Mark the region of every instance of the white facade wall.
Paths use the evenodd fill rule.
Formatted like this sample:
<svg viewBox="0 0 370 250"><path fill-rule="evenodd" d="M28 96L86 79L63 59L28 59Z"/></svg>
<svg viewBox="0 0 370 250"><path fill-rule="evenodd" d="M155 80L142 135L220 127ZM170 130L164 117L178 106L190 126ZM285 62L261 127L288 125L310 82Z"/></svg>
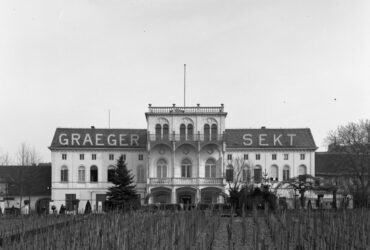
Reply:
<svg viewBox="0 0 370 250"><path fill-rule="evenodd" d="M147 151L143 150L124 150L120 151L114 150L75 150L53 150L51 158L52 160L52 202L50 206L55 205L58 210L63 203L65 205L65 194L76 194L76 199L80 200L79 207L80 212L84 210L87 200L89 200L94 210L96 199L96 194L106 194L107 190L112 184L108 180L108 170L109 166L115 166L118 159L122 154L126 155L127 168L131 171L134 176L134 180L136 183L137 167L141 165L144 167L145 175L146 176ZM90 167L95 165L98 169L98 182L90 182ZM64 165L68 168L68 182L61 182L61 170ZM85 166L85 181L81 183L78 179L78 171L80 166ZM137 184L138 193L144 198L145 184L141 183ZM109 155L114 154L114 160L109 160ZM66 160L61 159L63 154L68 155ZM80 154L84 154L84 160L80 160ZM92 160L92 154L96 154L96 160ZM143 155L143 160L139 160L139 154Z"/></svg>
<svg viewBox="0 0 370 250"><path fill-rule="evenodd" d="M313 150L284 150L280 149L274 150L269 149L263 150L261 149L257 150L231 150L227 149L225 153L224 161L224 165L227 167L229 164L234 165L237 158L244 159L244 155L248 153L248 160L244 161L246 165L254 166L261 166L262 170L262 174L266 172L268 179L271 175L271 166L276 165L278 168L278 181L283 181L283 172L284 166L289 166L290 172L290 177L294 177L299 175L299 167L302 165L306 166L307 174L315 175L314 167L315 162L314 155L315 155ZM227 154L231 154L233 160L227 160ZM284 161L284 154L288 154L288 159ZM301 161L301 154L305 154L305 159ZM273 154L276 154L276 160L271 159ZM260 156L260 160L256 160L256 156L258 153ZM253 168L251 168L251 173L253 177Z"/></svg>

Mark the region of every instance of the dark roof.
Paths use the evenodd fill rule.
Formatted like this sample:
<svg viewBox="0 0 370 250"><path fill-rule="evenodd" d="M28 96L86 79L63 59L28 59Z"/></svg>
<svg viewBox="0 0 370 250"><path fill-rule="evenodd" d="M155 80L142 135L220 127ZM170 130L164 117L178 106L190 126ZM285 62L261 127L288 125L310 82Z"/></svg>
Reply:
<svg viewBox="0 0 370 250"><path fill-rule="evenodd" d="M87 128L57 128L54 135L50 148L52 149L59 148L146 148L147 133L145 129L109 129Z"/></svg>
<svg viewBox="0 0 370 250"><path fill-rule="evenodd" d="M3 181L8 184L8 196L17 196L21 194L21 193L25 196L31 195L32 196L51 196L51 163L47 164L43 164L38 166L0 166L0 175Z"/></svg>
<svg viewBox="0 0 370 250"><path fill-rule="evenodd" d="M307 149L317 149L313 137L309 128L285 129L276 129L263 128L259 129L225 129L226 140L226 144L227 148L275 148Z"/></svg>
<svg viewBox="0 0 370 250"><path fill-rule="evenodd" d="M355 154L351 154L338 152L315 152L315 175L317 176L324 175L322 176L333 175L352 175L356 173L355 168L354 170L353 165L358 158Z"/></svg>

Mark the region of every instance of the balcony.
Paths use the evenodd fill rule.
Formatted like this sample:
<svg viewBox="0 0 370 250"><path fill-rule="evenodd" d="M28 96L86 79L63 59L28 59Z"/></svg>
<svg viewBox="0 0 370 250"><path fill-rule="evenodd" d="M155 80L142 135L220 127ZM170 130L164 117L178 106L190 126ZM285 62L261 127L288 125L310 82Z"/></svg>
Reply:
<svg viewBox="0 0 370 250"><path fill-rule="evenodd" d="M152 107L150 103L149 105L147 114L216 114L214 113L222 114L226 114L224 111L224 106L222 103L221 106L205 107L201 107L198 103L198 106L186 107L178 107L174 105L171 107L172 106L162 107Z"/></svg>
<svg viewBox="0 0 370 250"><path fill-rule="evenodd" d="M210 135L200 134L189 135L177 134L159 135L153 134L149 134L148 139L152 142L167 142L171 141L180 142L186 141L193 142L199 142L197 141L204 142L216 142L223 141L224 139L224 134L214 134Z"/></svg>
<svg viewBox="0 0 370 250"><path fill-rule="evenodd" d="M184 178L174 177L172 178L149 178L149 184L152 185L193 185L191 186L200 185L219 185L217 186L223 185L223 178L206 178L202 177L198 178Z"/></svg>

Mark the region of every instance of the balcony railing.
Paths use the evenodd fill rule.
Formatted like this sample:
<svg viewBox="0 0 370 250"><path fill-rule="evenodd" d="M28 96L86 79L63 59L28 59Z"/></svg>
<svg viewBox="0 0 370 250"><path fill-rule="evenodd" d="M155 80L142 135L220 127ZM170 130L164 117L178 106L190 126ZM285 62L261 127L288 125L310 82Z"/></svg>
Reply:
<svg viewBox="0 0 370 250"><path fill-rule="evenodd" d="M223 178L206 178L202 177L196 178L184 178L174 177L172 178L149 178L149 184L154 185L222 185L223 183Z"/></svg>
<svg viewBox="0 0 370 250"><path fill-rule="evenodd" d="M202 141L200 142L206 141L204 142L211 141L223 141L224 139L224 134L211 134L213 135L199 134L188 135L178 134L172 134L164 135L154 134L150 134L148 137L150 141Z"/></svg>
<svg viewBox="0 0 370 250"><path fill-rule="evenodd" d="M222 103L221 106L205 107L198 106L186 107L178 107L174 105L171 107L172 106L164 107L152 107L149 103L148 112L149 113L171 113L169 114L176 113L224 113L224 107Z"/></svg>

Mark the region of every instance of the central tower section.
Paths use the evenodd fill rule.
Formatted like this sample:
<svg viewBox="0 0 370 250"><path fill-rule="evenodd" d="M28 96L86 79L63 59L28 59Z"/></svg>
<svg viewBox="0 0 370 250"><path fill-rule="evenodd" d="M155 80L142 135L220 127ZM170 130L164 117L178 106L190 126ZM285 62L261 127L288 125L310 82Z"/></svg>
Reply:
<svg viewBox="0 0 370 250"><path fill-rule="evenodd" d="M149 104L148 111L145 113L147 121L148 172L147 191L150 203L177 203L192 204L201 202L204 203L215 203L220 202L220 195L224 190L223 175L224 171L223 160L225 149L225 119L227 114L224 110L224 106L202 107L199 104L194 107L178 107L174 105L171 107L154 107Z"/></svg>

